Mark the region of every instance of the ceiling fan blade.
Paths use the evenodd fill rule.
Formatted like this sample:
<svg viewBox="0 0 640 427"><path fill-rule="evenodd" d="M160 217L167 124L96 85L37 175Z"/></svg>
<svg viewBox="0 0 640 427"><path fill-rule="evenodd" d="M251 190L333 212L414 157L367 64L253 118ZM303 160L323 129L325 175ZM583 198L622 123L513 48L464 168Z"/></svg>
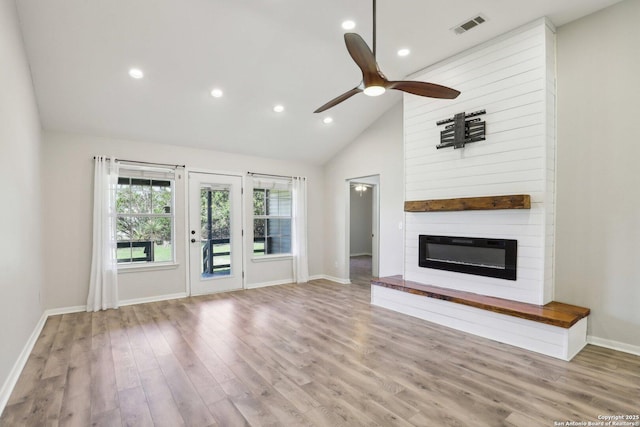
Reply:
<svg viewBox="0 0 640 427"><path fill-rule="evenodd" d="M349 53L354 61L362 71L363 80L365 87L374 86L384 86L386 80L379 70L374 54L361 36L355 33L346 33L344 36L346 46Z"/></svg>
<svg viewBox="0 0 640 427"><path fill-rule="evenodd" d="M455 89L431 83L415 81L389 81L387 87L389 89L395 89L421 96L435 98L454 99L461 93Z"/></svg>
<svg viewBox="0 0 640 427"><path fill-rule="evenodd" d="M313 112L315 113L319 113L329 109L344 101L354 95L363 91L358 86L356 88L350 90L342 94L328 102Z"/></svg>

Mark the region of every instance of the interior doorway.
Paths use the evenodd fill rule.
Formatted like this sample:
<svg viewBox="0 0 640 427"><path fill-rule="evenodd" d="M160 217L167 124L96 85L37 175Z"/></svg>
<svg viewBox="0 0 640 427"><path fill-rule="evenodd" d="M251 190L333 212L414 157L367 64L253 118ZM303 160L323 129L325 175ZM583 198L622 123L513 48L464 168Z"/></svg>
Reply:
<svg viewBox="0 0 640 427"><path fill-rule="evenodd" d="M353 283L368 285L372 277L378 277L379 227L379 175L351 179L347 181L347 219L346 223L348 232L346 241L347 269L349 280Z"/></svg>

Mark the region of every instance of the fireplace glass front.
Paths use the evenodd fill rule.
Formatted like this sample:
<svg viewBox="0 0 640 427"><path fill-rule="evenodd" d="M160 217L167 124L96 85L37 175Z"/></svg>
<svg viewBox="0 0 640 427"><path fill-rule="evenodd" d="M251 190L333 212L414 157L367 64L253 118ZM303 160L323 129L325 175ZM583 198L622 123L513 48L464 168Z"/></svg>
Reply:
<svg viewBox="0 0 640 427"><path fill-rule="evenodd" d="M421 267L438 269L510 280L516 280L517 240L443 236L419 235L419 263Z"/></svg>

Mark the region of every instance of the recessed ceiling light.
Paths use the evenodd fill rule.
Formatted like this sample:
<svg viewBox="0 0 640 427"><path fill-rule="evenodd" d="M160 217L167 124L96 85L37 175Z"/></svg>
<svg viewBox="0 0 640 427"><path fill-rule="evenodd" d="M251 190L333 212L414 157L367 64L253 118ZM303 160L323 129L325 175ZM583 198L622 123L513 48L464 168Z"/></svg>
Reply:
<svg viewBox="0 0 640 427"><path fill-rule="evenodd" d="M331 117L326 117L323 119L323 123L328 124L332 123L333 122L333 118Z"/></svg>
<svg viewBox="0 0 640 427"><path fill-rule="evenodd" d="M408 56L410 54L410 50L407 48L402 48L397 51L398 56L405 57L403 56Z"/></svg>
<svg viewBox="0 0 640 427"><path fill-rule="evenodd" d="M211 91L211 96L215 98L219 98L223 96L223 91L220 89L216 88Z"/></svg>
<svg viewBox="0 0 640 427"><path fill-rule="evenodd" d="M284 106L279 104L273 107L273 111L280 113L284 111Z"/></svg>
<svg viewBox="0 0 640 427"><path fill-rule="evenodd" d="M342 24L342 28L346 30L350 30L354 29L356 25L354 21L350 20L345 20Z"/></svg>
<svg viewBox="0 0 640 427"><path fill-rule="evenodd" d="M144 75L143 71L137 68L131 68L129 71L130 78L131 77L135 79L140 79L144 77Z"/></svg>

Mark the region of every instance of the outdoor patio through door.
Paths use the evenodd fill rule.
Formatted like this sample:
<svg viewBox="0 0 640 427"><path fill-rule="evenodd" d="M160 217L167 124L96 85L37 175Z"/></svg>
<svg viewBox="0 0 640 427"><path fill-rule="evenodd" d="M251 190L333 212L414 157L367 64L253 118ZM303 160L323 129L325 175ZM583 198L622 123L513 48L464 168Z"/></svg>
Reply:
<svg viewBox="0 0 640 427"><path fill-rule="evenodd" d="M195 173L189 173L190 241L191 294L202 294L242 288L242 261L241 192L242 177L236 176Z"/></svg>

